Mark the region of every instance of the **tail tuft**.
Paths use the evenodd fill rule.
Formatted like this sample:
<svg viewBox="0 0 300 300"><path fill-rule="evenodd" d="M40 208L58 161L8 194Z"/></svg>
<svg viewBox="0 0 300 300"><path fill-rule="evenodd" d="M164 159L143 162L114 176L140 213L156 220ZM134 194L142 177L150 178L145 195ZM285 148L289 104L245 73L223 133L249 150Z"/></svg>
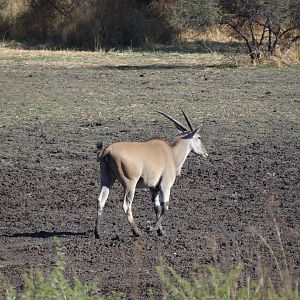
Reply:
<svg viewBox="0 0 300 300"><path fill-rule="evenodd" d="M103 142L97 142L96 146L97 148L97 150L102 150L103 148Z"/></svg>
<svg viewBox="0 0 300 300"><path fill-rule="evenodd" d="M100 162L101 160L101 156L103 152L103 142L97 142L96 146L97 148L95 151L95 152L97 155L97 162Z"/></svg>

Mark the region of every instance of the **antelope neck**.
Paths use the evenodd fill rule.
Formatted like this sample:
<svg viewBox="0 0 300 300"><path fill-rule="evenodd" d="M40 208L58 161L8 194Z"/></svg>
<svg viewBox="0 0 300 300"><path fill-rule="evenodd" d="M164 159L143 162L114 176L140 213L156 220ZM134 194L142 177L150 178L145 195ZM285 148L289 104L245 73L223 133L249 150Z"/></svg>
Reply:
<svg viewBox="0 0 300 300"><path fill-rule="evenodd" d="M189 139L179 138L173 142L172 147L175 161L176 169L176 175L179 176L181 172L182 167L187 157L191 150L189 146Z"/></svg>

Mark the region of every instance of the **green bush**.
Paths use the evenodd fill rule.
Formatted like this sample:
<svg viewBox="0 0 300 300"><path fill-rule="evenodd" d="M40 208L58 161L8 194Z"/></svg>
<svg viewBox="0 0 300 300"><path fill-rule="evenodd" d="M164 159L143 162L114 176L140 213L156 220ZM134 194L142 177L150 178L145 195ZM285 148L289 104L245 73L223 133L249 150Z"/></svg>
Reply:
<svg viewBox="0 0 300 300"><path fill-rule="evenodd" d="M158 273L167 291L167 299L190 300L236 300L234 299L243 300L300 300L297 283L294 287L289 287L284 284L283 286L276 289L275 288L270 278L261 277L258 282L252 280L248 277L246 286L240 286L240 282L243 268L241 264L227 273L222 273L218 268L212 267L208 267L208 273L205 279L203 274L192 274L192 279L188 280L180 275L171 267L164 268L163 266L158 267Z"/></svg>

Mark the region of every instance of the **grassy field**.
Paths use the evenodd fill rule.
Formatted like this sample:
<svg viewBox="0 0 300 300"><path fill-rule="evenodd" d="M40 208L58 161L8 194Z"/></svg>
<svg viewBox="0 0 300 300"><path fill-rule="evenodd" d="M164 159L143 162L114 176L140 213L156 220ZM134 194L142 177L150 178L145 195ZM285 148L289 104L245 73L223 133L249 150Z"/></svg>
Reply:
<svg viewBox="0 0 300 300"><path fill-rule="evenodd" d="M245 119L251 122L261 121L262 116L267 119L276 118L297 123L298 117L298 99L290 98L290 90L298 92L299 67L273 68L241 66L232 62L231 57L214 53L210 54L182 54L178 53L117 51L105 52L41 51L8 49L1 47L0 52L0 65L4 72L1 84L1 124L7 124L37 119L42 120L57 118L61 120L78 119L111 119L117 115L124 120L133 118L148 118L155 108L166 109L173 113L173 108L181 107L188 111L192 111L204 118L226 118L235 122ZM72 81L65 82L67 73L73 72ZM15 75L15 80L11 80L7 74ZM268 100L272 100L273 112L270 108Z"/></svg>
<svg viewBox="0 0 300 300"><path fill-rule="evenodd" d="M2 122L8 119L8 123L17 119L48 118L92 118L99 117L99 112L109 118L113 111L118 112L126 119L127 109L143 106L144 110L147 116L151 102L161 100L168 102L173 101L165 96L161 99L155 99L155 95L149 95L149 99L145 99L145 94L140 97L129 89L133 88L131 81L135 84L149 84L149 75L152 81L160 80L159 75L152 72L161 70L167 73L169 69L178 70L185 73L194 73L194 68L203 69L207 67L219 69L226 67L226 58L217 54L208 55L200 54L187 54L155 52L134 52L130 51L120 52L116 51L104 52L49 51L16 50L1 48L0 62L3 67L12 67L11 72L15 72L13 66L24 66L24 74L15 74L20 77L24 75L24 91L31 86L34 90L40 84L40 89L46 90L59 83L59 79L55 77L56 71L65 69L77 71L78 69L87 71L88 77L83 79L79 73L75 74L80 85L85 81L85 86L81 91L75 87L67 86L68 91L57 94L52 93L45 97L40 94L38 100L26 93L22 96L23 100L18 98L17 101L24 101L25 107L21 107L11 99L5 101L7 91L3 90L1 105L4 114ZM45 81L40 82L34 75L42 74L44 68L51 68L55 73ZM104 89L99 93L95 92L97 82L94 75L98 71L105 71L101 79L97 78L98 82L103 80ZM19 88L13 86L11 81L10 91ZM119 87L116 78L121 81ZM128 90L123 88L128 83ZM151 85L148 89L155 89ZM111 83L115 84L112 90ZM175 80L179 81L176 75Z"/></svg>
<svg viewBox="0 0 300 300"><path fill-rule="evenodd" d="M96 277L101 278L101 293L108 295L114 290L124 292L124 298L138 299L153 289L154 297L160 300L164 293L176 299L196 299L203 292L216 299L237 299L237 281L242 286L243 300L256 291L257 299L264 299L266 291L270 291L270 299L281 299L279 290L285 287L278 273L278 267L267 246L249 229L254 227L265 239L285 270L285 258L293 281L292 299L299 299L297 283L300 274L299 257L299 132L300 67L273 67L244 65L246 58L214 53L206 54L170 52L136 52L132 51L88 52L8 49L0 46L0 135L2 142L0 153L0 169L2 178L0 206L5 208L0 213L0 272L20 292L22 288L21 274L31 274L37 266L43 271L52 269L55 259L52 237L60 236L62 249L65 254L66 268L57 270L44 282L64 276L69 283L77 273L80 282L89 283ZM116 207L121 196L119 191L113 192L105 211L103 240L93 240L94 208L98 190L98 169L93 152L96 142L102 140L107 144L117 140L142 140L155 136L170 138L177 133L168 121L154 111L158 109L167 112L181 120L180 108L185 110L196 125L202 125L202 136L210 155L207 161L200 161L191 156L188 160L182 176L174 186L172 204L166 223L168 237L164 240L149 235L138 241L131 237L122 210ZM146 193L137 194L134 211L139 223L145 225L152 216L151 203L142 201ZM197 261L209 270L204 277L209 280L209 284L192 280L190 273ZM267 272L275 286L266 284L266 290L259 295L262 285L258 270L262 265L266 266ZM282 242L278 242L273 216L268 209L270 204L282 234ZM166 277L160 268L160 279L156 270L162 253L166 262ZM77 285L82 293L90 293L89 286ZM138 258L135 250L137 243L142 246ZM254 278L252 289L247 278ZM65 284L67 292L74 292ZM234 292L228 296L228 287ZM29 286L35 288L29 278Z"/></svg>

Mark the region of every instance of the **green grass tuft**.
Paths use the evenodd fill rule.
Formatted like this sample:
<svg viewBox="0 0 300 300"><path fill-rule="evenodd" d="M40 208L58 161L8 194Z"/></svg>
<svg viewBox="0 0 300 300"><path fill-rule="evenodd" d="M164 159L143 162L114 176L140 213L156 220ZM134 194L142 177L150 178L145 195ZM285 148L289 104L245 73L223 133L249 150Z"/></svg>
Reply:
<svg viewBox="0 0 300 300"><path fill-rule="evenodd" d="M172 268L160 266L156 269L166 289L166 299L185 300L235 300L235 299L242 300L299 300L298 286L290 287L285 286L277 288L276 289L270 278L261 277L258 282L255 281L248 278L246 286L241 286L240 283L242 275L243 266L240 264L227 273L222 273L218 268L212 267L207 268L208 272L208 276L202 276L205 274L192 274L192 279L189 280L185 278Z"/></svg>

